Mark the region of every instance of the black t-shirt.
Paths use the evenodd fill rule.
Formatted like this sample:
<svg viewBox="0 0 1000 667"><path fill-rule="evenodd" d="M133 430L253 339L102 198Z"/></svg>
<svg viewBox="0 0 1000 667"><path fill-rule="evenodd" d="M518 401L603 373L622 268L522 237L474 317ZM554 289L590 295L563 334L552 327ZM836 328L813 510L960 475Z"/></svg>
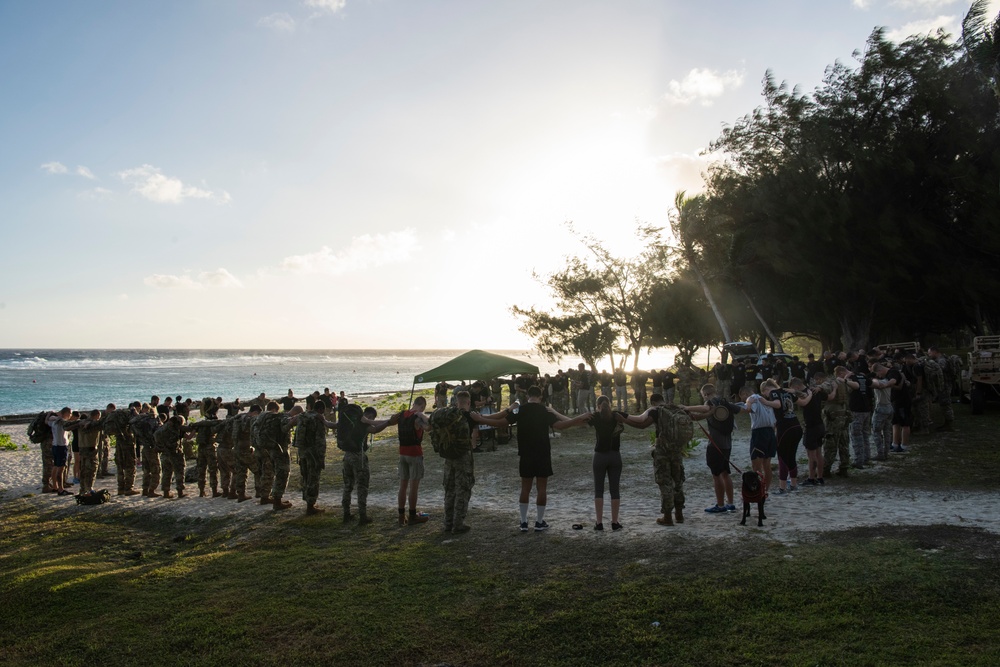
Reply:
<svg viewBox="0 0 1000 667"><path fill-rule="evenodd" d="M776 400L781 402L780 408L774 408L775 417L777 421L788 420L798 420L795 413L796 399L794 394L783 389L771 391L768 396L769 400Z"/></svg>
<svg viewBox="0 0 1000 667"><path fill-rule="evenodd" d="M623 424L619 423L614 415L621 415L623 418L628 416L625 412L613 411L610 417L605 417L599 412L592 413L588 422L590 426L594 427L596 434L596 438L595 452L607 452L620 450L620 436L624 428Z"/></svg>
<svg viewBox="0 0 1000 667"><path fill-rule="evenodd" d="M790 365L791 372L791 376L801 379L805 379L806 375L806 365L800 361L794 362Z"/></svg>
<svg viewBox="0 0 1000 667"><path fill-rule="evenodd" d="M810 378L814 376L815 374L820 372L824 372L824 367L822 361L810 361L807 365L807 371Z"/></svg>
<svg viewBox="0 0 1000 667"><path fill-rule="evenodd" d="M297 399L293 397L286 396L279 399L278 400L281 404L286 412L292 409L296 403Z"/></svg>
<svg viewBox="0 0 1000 667"><path fill-rule="evenodd" d="M906 372L894 367L889 370L884 378L887 380L896 380L896 385L891 388L890 399L891 403L900 407L908 407L911 403L911 387L907 386L907 381ZM910 379L911 384L913 379Z"/></svg>
<svg viewBox="0 0 1000 667"><path fill-rule="evenodd" d="M710 399L706 404L711 407L713 411L707 419L709 428L725 435L731 435L734 429L735 415L740 412L740 408L723 398L717 396ZM717 419L714 410L719 407L724 407L728 412L728 416L722 420Z"/></svg>
<svg viewBox="0 0 1000 667"><path fill-rule="evenodd" d="M863 373L859 372L848 376L848 379L859 384L859 389L850 389L848 397L848 406L850 411L855 412L871 412L871 387L869 377Z"/></svg>
<svg viewBox="0 0 1000 667"><path fill-rule="evenodd" d="M803 416L806 428L815 427L823 425L822 414L822 406L827 397L827 393L823 390L814 388L812 397L809 403L802 407Z"/></svg>
<svg viewBox="0 0 1000 667"><path fill-rule="evenodd" d="M527 402L521 405L517 413L512 412L507 415L507 422L518 425L517 438L519 456L539 456L543 454L547 456L550 450L549 429L551 425L557 422L559 418L540 403Z"/></svg>
<svg viewBox="0 0 1000 667"><path fill-rule="evenodd" d="M580 390L589 390L591 387L591 380L590 373L585 370L579 372L578 375L579 386Z"/></svg>
<svg viewBox="0 0 1000 667"><path fill-rule="evenodd" d="M567 380L566 376L562 375L557 375L550 380L550 385L552 388L553 393L558 392L566 391L567 387Z"/></svg>
<svg viewBox="0 0 1000 667"><path fill-rule="evenodd" d="M659 383L663 390L668 390L674 388L674 380L677 376L673 372L665 371L661 374L660 383Z"/></svg>
<svg viewBox="0 0 1000 667"><path fill-rule="evenodd" d="M320 398L326 406L327 410L332 410L335 404L334 401L337 399L332 395L322 394Z"/></svg>
<svg viewBox="0 0 1000 667"><path fill-rule="evenodd" d="M157 414L163 414L170 418L171 407L163 404L156 405Z"/></svg>
<svg viewBox="0 0 1000 667"><path fill-rule="evenodd" d="M188 418L190 413L189 405L183 402L175 403L174 412L175 414Z"/></svg>

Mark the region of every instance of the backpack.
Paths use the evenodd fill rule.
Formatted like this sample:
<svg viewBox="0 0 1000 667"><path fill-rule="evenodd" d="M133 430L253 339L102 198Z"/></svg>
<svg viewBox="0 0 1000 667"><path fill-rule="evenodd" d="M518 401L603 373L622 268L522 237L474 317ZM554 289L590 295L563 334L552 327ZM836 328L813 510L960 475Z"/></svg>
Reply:
<svg viewBox="0 0 1000 667"><path fill-rule="evenodd" d="M422 431L416 427L417 417L417 412L408 410L403 412L398 424L398 437L400 446L420 446L422 441Z"/></svg>
<svg viewBox="0 0 1000 667"><path fill-rule="evenodd" d="M431 437L433 450L445 459L459 459L471 450L471 432L464 412L456 407L447 407L434 410L429 419L431 426Z"/></svg>
<svg viewBox="0 0 1000 667"><path fill-rule="evenodd" d="M96 505L105 503L110 501L111 496L108 490L104 489L99 491L93 490L87 493L82 493L75 496L78 505Z"/></svg>
<svg viewBox="0 0 1000 667"><path fill-rule="evenodd" d="M340 450L351 452L359 452L364 450L368 433L368 425L362 422L363 410L359 404L349 403L340 410L337 425L337 445Z"/></svg>
<svg viewBox="0 0 1000 667"><path fill-rule="evenodd" d="M927 389L935 396L939 395L944 389L944 374L941 365L930 359L926 359L923 365L924 369L925 381Z"/></svg>
<svg viewBox="0 0 1000 667"><path fill-rule="evenodd" d="M47 424L47 418L56 413L50 411L41 411L30 424L27 430L27 435L31 443L40 444L47 442L51 443L53 435L51 427Z"/></svg>
<svg viewBox="0 0 1000 667"><path fill-rule="evenodd" d="M263 412L254 421L251 427L251 439L255 447L261 447L265 449L276 449L281 442L283 435L283 420L280 414L271 412Z"/></svg>
<svg viewBox="0 0 1000 667"><path fill-rule="evenodd" d="M675 405L663 405L657 407L658 417L659 435L656 440L656 449L662 452L672 451L677 452L684 452L694 436L693 422L683 409Z"/></svg>

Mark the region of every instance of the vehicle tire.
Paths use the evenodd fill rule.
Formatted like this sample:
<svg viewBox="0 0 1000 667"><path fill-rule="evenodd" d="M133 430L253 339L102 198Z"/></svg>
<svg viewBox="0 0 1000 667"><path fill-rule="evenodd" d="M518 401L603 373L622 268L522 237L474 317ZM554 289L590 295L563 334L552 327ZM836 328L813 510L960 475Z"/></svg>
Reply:
<svg viewBox="0 0 1000 667"><path fill-rule="evenodd" d="M974 415L980 415L984 413L986 399L984 390L979 385L973 385L970 394L971 413Z"/></svg>

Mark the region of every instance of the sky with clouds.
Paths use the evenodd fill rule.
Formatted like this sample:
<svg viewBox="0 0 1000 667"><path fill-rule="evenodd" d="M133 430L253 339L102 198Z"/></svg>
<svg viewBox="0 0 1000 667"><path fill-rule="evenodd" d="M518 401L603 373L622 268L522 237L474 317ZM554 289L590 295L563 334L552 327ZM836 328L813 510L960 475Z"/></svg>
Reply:
<svg viewBox="0 0 1000 667"><path fill-rule="evenodd" d="M764 72L811 91L834 60L848 61L877 25L894 39L942 28L957 35L967 0L722 0L708 4L676 0L462 2L455 0L220 0L155 2L0 2L0 206L6 279L0 288L0 347L265 348L529 348L508 308L547 304L546 292L532 275L549 273L581 248L565 226L566 220L623 253L636 251L635 220L664 225L677 189L698 190L707 158L701 152L723 127L759 105Z"/></svg>

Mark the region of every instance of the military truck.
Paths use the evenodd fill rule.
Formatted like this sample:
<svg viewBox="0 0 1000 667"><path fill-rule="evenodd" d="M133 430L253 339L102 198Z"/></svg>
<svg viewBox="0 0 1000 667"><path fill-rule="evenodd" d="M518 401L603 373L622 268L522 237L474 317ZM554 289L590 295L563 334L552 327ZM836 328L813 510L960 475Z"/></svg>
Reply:
<svg viewBox="0 0 1000 667"><path fill-rule="evenodd" d="M987 400L1000 400L1000 336L981 336L974 338L973 349L969 354L968 374L969 380L969 398L972 414L977 415L984 413Z"/></svg>

